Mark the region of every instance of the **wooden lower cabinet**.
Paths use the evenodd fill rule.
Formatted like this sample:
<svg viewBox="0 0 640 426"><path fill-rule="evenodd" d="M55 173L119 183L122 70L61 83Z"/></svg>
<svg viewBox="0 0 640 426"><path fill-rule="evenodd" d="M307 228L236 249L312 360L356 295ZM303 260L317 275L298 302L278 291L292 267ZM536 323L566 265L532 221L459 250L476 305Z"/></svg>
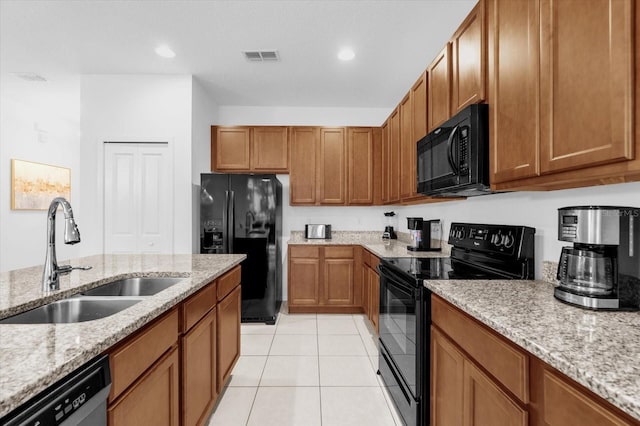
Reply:
<svg viewBox="0 0 640 426"><path fill-rule="evenodd" d="M576 425L589 426L640 425L640 423L592 392L506 339L445 301L434 295L432 300L430 408L431 407L431 426L477 425L552 426Z"/></svg>
<svg viewBox="0 0 640 426"><path fill-rule="evenodd" d="M178 349L174 347L171 351L154 364L149 371L138 380L112 405L108 409L108 424L113 426L136 425L179 426L179 362Z"/></svg>
<svg viewBox="0 0 640 426"><path fill-rule="evenodd" d="M379 319L380 297L380 289L379 274L373 269L369 269L369 318L377 334L379 334Z"/></svg>
<svg viewBox="0 0 640 426"><path fill-rule="evenodd" d="M240 355L240 331L241 309L241 289L239 285L217 304L217 391L219 394L230 377L231 372L237 361Z"/></svg>
<svg viewBox="0 0 640 426"><path fill-rule="evenodd" d="M215 307L192 329L181 338L182 362L183 367L181 380L182 388L182 425L201 425L205 423L218 396L216 359L217 341L216 318L217 311Z"/></svg>
<svg viewBox="0 0 640 426"><path fill-rule="evenodd" d="M371 323L376 333L379 333L379 313L380 291L379 276L376 269L379 262L379 258L363 248L362 275L363 303L362 303L364 312Z"/></svg>
<svg viewBox="0 0 640 426"><path fill-rule="evenodd" d="M294 313L359 313L363 311L362 304L362 275L356 273L356 265L360 265L360 249L356 246L330 246L290 245L288 255L288 302L289 312Z"/></svg>
<svg viewBox="0 0 640 426"><path fill-rule="evenodd" d="M133 425L165 425L198 426L205 424L240 355L241 288L240 281L240 267L237 266L191 296L170 311L108 350L110 361L112 385L108 400L108 422L110 426Z"/></svg>

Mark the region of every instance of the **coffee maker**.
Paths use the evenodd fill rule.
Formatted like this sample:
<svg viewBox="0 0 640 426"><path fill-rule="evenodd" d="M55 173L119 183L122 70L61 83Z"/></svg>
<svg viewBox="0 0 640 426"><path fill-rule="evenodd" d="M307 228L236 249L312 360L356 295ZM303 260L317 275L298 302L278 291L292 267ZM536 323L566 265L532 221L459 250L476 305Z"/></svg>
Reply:
<svg viewBox="0 0 640 426"><path fill-rule="evenodd" d="M413 217L407 217L408 228L412 244L407 246L407 249L411 251L441 251L441 238L442 236L440 220L423 220L423 218Z"/></svg>
<svg viewBox="0 0 640 426"><path fill-rule="evenodd" d="M578 206L558 209L558 240L574 243L569 247L563 247L557 274L559 284L554 291L554 296L563 302L595 310L640 310L640 208L603 206Z"/></svg>

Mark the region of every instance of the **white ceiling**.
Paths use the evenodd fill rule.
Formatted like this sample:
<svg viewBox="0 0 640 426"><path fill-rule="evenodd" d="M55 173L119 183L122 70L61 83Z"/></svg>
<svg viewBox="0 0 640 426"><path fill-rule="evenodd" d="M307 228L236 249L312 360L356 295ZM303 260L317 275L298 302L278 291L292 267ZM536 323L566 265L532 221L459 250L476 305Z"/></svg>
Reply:
<svg viewBox="0 0 640 426"><path fill-rule="evenodd" d="M295 0L227 1L147 0L50 0L46 1L0 0L0 73L35 72L50 80L63 76L86 74L193 74L211 92L218 105L338 107L394 107L445 43L477 0ZM244 60L241 50L279 50L281 62L254 63ZM170 60L157 57L153 50L160 42L170 45L178 56ZM350 62L341 62L336 57L339 48L345 45L352 46L357 56Z"/></svg>

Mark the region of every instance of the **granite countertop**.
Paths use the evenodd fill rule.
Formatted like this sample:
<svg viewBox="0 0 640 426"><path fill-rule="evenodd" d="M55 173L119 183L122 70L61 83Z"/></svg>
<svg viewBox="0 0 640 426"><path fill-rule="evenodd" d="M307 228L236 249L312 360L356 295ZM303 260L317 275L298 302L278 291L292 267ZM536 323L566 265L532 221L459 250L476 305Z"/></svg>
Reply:
<svg viewBox="0 0 640 426"><path fill-rule="evenodd" d="M60 290L46 294L41 291L42 266L0 273L0 319L80 292L117 279L139 276L163 276L184 277L183 281L120 312L100 320L65 324L40 324L28 325L0 324L0 418L51 384L68 374L189 296L216 278L240 263L247 256L239 254L219 255L100 255L71 260L70 264L94 267L88 271L74 271L60 278Z"/></svg>
<svg viewBox="0 0 640 426"><path fill-rule="evenodd" d="M505 337L607 400L640 421L640 312L615 312L591 311L568 305L558 301L553 297L553 284L543 281L482 281L446 280L442 281L426 280L424 285L433 292L496 331Z"/></svg>
<svg viewBox="0 0 640 426"><path fill-rule="evenodd" d="M448 257L450 254L450 247L445 241L441 242L442 251L426 251L418 252L407 250L407 246L411 241L408 233L398 232L398 239L382 239L381 232L363 231L332 231L332 239L305 239L303 231L292 231L288 244L293 245L361 245L379 257Z"/></svg>

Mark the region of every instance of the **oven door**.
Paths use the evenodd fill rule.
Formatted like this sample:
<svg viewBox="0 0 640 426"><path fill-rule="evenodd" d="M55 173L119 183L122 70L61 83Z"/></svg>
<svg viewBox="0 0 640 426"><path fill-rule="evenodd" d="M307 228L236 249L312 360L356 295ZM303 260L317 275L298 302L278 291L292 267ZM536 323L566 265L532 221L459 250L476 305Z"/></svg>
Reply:
<svg viewBox="0 0 640 426"><path fill-rule="evenodd" d="M424 342L429 340L429 330L427 324L428 308L425 298L425 289L409 279L405 279L382 261L379 266L380 278L380 314L379 319L380 343L380 373L396 405L408 424L416 424L415 421L420 421L420 410L424 410L423 404L428 404L425 387L429 382L428 355L423 349L429 348Z"/></svg>

